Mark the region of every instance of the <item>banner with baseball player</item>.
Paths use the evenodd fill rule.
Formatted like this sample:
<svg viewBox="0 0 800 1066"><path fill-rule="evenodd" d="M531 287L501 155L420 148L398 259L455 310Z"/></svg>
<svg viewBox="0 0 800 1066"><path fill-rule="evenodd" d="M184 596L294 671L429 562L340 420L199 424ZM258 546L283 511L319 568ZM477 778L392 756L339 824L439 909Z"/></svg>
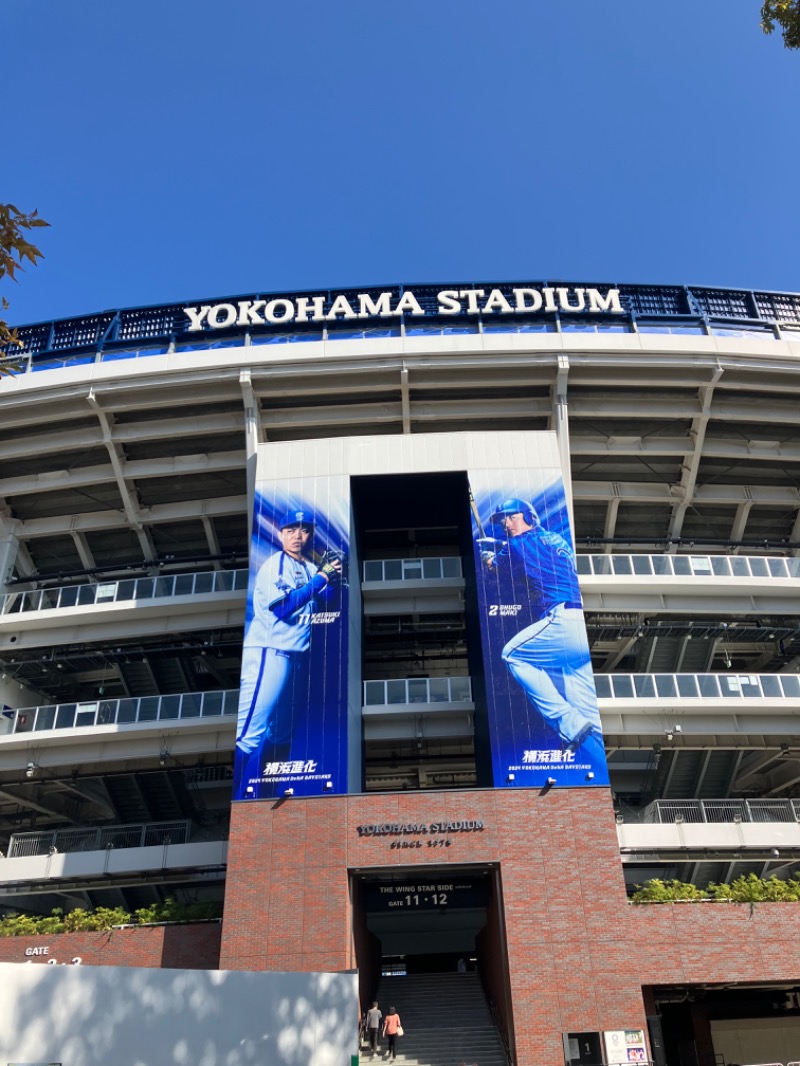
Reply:
<svg viewBox="0 0 800 1066"><path fill-rule="evenodd" d="M350 505L349 479L343 476L257 481L234 768L233 800L347 792L347 674L348 596L347 566Z"/></svg>
<svg viewBox="0 0 800 1066"><path fill-rule="evenodd" d="M550 782L560 787L608 785L609 780L562 475L559 469L469 470L472 524L494 787L540 787Z"/></svg>

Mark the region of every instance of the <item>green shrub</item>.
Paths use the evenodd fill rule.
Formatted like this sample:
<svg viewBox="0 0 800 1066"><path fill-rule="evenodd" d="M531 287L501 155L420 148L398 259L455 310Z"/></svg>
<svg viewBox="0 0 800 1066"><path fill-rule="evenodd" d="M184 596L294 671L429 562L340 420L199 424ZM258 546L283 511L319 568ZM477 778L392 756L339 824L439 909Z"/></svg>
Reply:
<svg viewBox="0 0 800 1066"><path fill-rule="evenodd" d="M653 879L637 886L630 900L635 903L650 903L684 901L697 901L706 899L744 903L767 902L800 902L800 879L781 880L773 875L767 879L763 879L753 873L736 878L732 883L710 883L707 890L701 890L697 886L676 880L668 881Z"/></svg>
<svg viewBox="0 0 800 1066"><path fill-rule="evenodd" d="M686 900L696 901L708 898L708 894L693 884L685 883L675 879L666 882L659 879L652 879L641 885L637 885L636 890L631 898L634 903L672 902Z"/></svg>
<svg viewBox="0 0 800 1066"><path fill-rule="evenodd" d="M66 914L59 908L54 909L49 916L41 916L10 913L0 918L0 937L20 936L80 931L104 931L116 926L133 924L144 925L168 922L187 922L214 919L221 916L222 904L214 902L207 902L181 905L171 898L163 903L137 909L133 916L122 908L99 907L92 910L77 908Z"/></svg>

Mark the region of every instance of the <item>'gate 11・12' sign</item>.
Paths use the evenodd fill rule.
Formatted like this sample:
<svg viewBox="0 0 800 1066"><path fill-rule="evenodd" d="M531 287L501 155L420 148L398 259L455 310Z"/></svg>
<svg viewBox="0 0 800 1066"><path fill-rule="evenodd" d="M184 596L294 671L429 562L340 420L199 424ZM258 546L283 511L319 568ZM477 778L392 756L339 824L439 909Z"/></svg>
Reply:
<svg viewBox="0 0 800 1066"><path fill-rule="evenodd" d="M430 874L426 880L419 879L390 882L369 882L365 884L366 905L369 911L450 909L483 907L488 901L488 884L485 878L450 877Z"/></svg>
<svg viewBox="0 0 800 1066"><path fill-rule="evenodd" d="M440 289L435 294L435 307L426 310L413 290L339 294L332 297L321 295L303 295L186 306L182 309L189 320L187 332L290 323L321 323L342 321L398 318L404 315L414 316L511 315L561 312L575 314L625 313L618 288L601 289L590 287L560 286L490 288Z"/></svg>

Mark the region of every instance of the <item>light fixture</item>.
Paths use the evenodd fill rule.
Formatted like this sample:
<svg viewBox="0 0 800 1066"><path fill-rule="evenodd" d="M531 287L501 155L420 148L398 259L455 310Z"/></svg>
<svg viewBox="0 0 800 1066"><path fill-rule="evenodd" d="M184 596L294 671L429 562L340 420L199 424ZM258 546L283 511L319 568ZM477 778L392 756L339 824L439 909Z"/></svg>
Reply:
<svg viewBox="0 0 800 1066"><path fill-rule="evenodd" d="M290 797L294 795L294 789L290 787L290 788L285 789L283 793L284 797Z"/></svg>
<svg viewBox="0 0 800 1066"><path fill-rule="evenodd" d="M254 790L253 786L246 786L245 793L247 798L254 798Z"/></svg>
<svg viewBox="0 0 800 1066"><path fill-rule="evenodd" d="M773 848L771 851L772 856L776 858L780 858L780 852L778 848Z"/></svg>
<svg viewBox="0 0 800 1066"><path fill-rule="evenodd" d="M324 787L326 791L331 791L333 788L333 784L331 780L325 782L325 786Z"/></svg>
<svg viewBox="0 0 800 1066"><path fill-rule="evenodd" d="M594 772L591 771L586 774L586 780L590 781L594 779L595 775Z"/></svg>
<svg viewBox="0 0 800 1066"><path fill-rule="evenodd" d="M546 780L546 785L550 787L554 786L556 783L556 779L552 777L548 777Z"/></svg>
<svg viewBox="0 0 800 1066"><path fill-rule="evenodd" d="M25 773L26 777L31 778L35 776L36 770L36 764L32 761L27 763L27 767Z"/></svg>
<svg viewBox="0 0 800 1066"><path fill-rule="evenodd" d="M510 772L507 776L507 783L513 783L515 780L515 774Z"/></svg>

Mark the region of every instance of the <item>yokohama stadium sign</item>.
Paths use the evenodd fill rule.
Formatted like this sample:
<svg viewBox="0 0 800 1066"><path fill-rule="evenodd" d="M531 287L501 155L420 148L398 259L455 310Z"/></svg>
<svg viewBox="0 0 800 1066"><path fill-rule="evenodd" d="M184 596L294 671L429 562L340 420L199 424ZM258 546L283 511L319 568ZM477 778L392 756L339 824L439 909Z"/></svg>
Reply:
<svg viewBox="0 0 800 1066"><path fill-rule="evenodd" d="M504 286L500 288L442 289L419 297L412 289L317 295L301 295L263 299L251 299L183 307L189 322L187 332L294 323L322 323L353 320L383 320L402 317L479 316L549 313L596 314L625 314L618 289L563 286L522 287Z"/></svg>

